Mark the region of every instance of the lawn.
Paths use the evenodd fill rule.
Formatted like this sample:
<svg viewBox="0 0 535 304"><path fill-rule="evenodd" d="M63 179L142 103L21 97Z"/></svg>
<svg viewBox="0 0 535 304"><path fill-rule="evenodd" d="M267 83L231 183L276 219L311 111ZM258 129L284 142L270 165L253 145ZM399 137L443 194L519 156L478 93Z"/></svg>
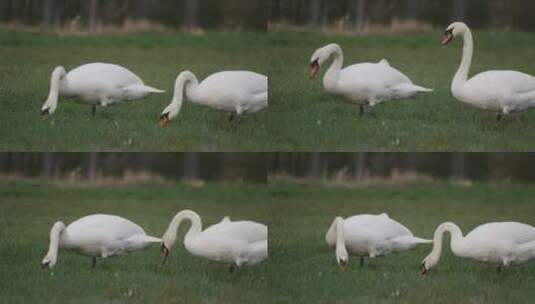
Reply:
<svg viewBox="0 0 535 304"><path fill-rule="evenodd" d="M255 267L248 267L229 273L228 266L212 262L190 255L178 241L164 268L160 266L162 257L157 245L140 252L117 258L99 259L96 268L92 270L90 258L60 249L58 263L52 270L40 270L40 262L48 248L48 233L55 220L62 220L67 223L87 214L100 212L120 215L133 221L143 227L147 233L160 237L176 212L188 207L201 214L205 226L218 222L225 214L234 219L248 219L268 223L268 193L264 186L229 184L208 184L202 187L193 187L181 185L147 185L108 187L77 186L56 184L1 184L0 189L0 278L0 297L3 303L228 303L270 303L267 285L268 263L263 263ZM179 236L183 236L186 229L182 228Z"/></svg>
<svg viewBox="0 0 535 304"><path fill-rule="evenodd" d="M227 114L205 107L186 103L181 112L166 129L158 125L159 114L171 102L175 78L181 70L192 70L200 80L212 73L224 70L245 69L267 74L268 70L266 48L267 40L264 34L246 33L226 33L206 32L202 34L171 33L120 34L86 35L14 32L0 29L0 149L6 151L262 151L270 147L267 132L267 111L242 117L239 125L229 123ZM61 98L56 114L44 119L38 114L49 92L50 74L55 66L62 65L68 70L89 62L109 62L125 66L142 78L146 84L166 90L165 94L150 96L140 101L97 109L97 117L91 118L91 107Z"/></svg>
<svg viewBox="0 0 535 304"><path fill-rule="evenodd" d="M493 221L513 220L535 224L534 188L529 185L491 185L477 184L470 187L453 186L445 183L429 185L375 186L356 188L325 186L301 186L281 184L271 186L273 219L270 229L270 255L269 272L277 278L269 281L269 285L273 303L532 303L535 296L532 279L535 275L535 263L508 268L498 274L494 267L459 258L450 254L449 245L445 245L440 263L425 276L420 275L419 268L421 262L431 249L431 245L423 245L411 251L366 261L363 268L359 268L359 259L350 257L348 269L344 272L337 267L334 250L327 246L324 239L325 234L335 216L347 216L363 213L379 213L386 212L421 237L432 238L434 230L443 221L455 221L465 233L480 224Z"/></svg>
<svg viewBox="0 0 535 304"><path fill-rule="evenodd" d="M461 60L462 39L458 39L445 48L440 45L441 33L411 34L374 34L363 36L314 33L280 33L269 33L271 64L270 110L269 133L278 135L273 146L284 151L532 151L535 147L535 111L530 111L508 117L498 124L495 119L495 114L481 111L458 101L450 95L449 86ZM342 98L328 95L323 89L322 78L327 68L323 67L316 81L309 80L310 58L314 50L334 41L343 47L345 58L344 65L362 62L377 62L383 58L410 77L414 83L435 89L434 93L422 94L414 99L381 104L376 107L376 117L369 116L359 117L356 106L344 102ZM535 34L475 32L475 53L471 74L487 70L512 69L535 75L532 47L535 42Z"/></svg>

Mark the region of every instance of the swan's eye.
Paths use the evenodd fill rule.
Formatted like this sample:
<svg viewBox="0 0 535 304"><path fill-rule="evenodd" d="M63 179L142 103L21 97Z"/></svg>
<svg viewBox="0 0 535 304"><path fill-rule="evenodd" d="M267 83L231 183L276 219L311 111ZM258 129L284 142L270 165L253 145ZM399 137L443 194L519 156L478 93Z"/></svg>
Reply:
<svg viewBox="0 0 535 304"><path fill-rule="evenodd" d="M311 62L311 67L314 67L319 65L319 61L320 60L316 59L315 60Z"/></svg>
<svg viewBox="0 0 535 304"><path fill-rule="evenodd" d="M446 30L444 34L447 35L453 35L453 28Z"/></svg>

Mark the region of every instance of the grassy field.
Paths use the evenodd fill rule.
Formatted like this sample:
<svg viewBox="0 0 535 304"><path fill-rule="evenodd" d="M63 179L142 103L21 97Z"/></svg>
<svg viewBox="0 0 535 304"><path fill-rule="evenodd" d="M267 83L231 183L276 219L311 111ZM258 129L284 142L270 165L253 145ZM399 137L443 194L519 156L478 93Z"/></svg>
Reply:
<svg viewBox="0 0 535 304"><path fill-rule="evenodd" d="M244 69L267 74L268 70L266 48L267 40L264 34L242 33L218 33L208 32L200 35L173 33L143 34L108 34L95 36L19 33L0 29L0 149L6 151L240 151L262 151L269 147L266 112L242 117L239 127L228 123L228 115L208 108L186 103L182 111L166 129L158 125L159 114L171 102L175 78L180 71L190 69L201 79L212 73L223 70ZM141 101L98 109L96 117L91 119L91 107L61 98L54 116L43 119L39 115L40 109L48 94L50 74L55 66L62 65L68 70L82 64L91 62L108 62L123 65L141 77L146 84L166 90L166 94L150 96Z"/></svg>
<svg viewBox="0 0 535 304"><path fill-rule="evenodd" d="M366 36L332 35L316 33L282 33L269 33L271 49L271 77L269 134L276 134L274 147L287 151L489 151L532 151L535 147L535 111L517 114L497 124L493 113L485 113L455 100L449 93L450 84L461 58L462 40L458 39L445 48L440 47L441 33L429 34L374 34ZM421 95L413 100L381 104L376 109L376 118L369 116L359 117L356 106L345 103L341 98L331 96L324 92L321 79L327 68L322 69L316 81L309 80L310 58L315 49L332 42L340 43L345 53L345 65L361 62L376 62L386 57L391 64L409 76L415 83L433 88L435 92ZM532 59L532 46L535 42L535 34L475 32L475 54L472 73L496 69L514 69L535 75L535 63Z"/></svg>
<svg viewBox="0 0 535 304"><path fill-rule="evenodd" d="M476 263L453 256L450 252L449 245L445 245L441 262L425 277L420 275L419 268L421 262L431 249L430 245L423 245L412 251L368 261L360 269L358 258L350 257L348 269L343 272L337 267L334 250L325 245L324 236L334 217L338 215L346 217L354 214L387 212L390 216L407 226L417 236L431 238L436 227L441 223L448 220L456 222L466 233L481 223L504 220L514 220L535 224L534 187L526 185L475 185L471 187L461 187L444 184L429 185L379 186L352 189L343 187L304 186L284 185L272 186L273 221L270 230L270 256L269 273L277 277L269 282L273 303L532 303L535 293L532 282L535 272L535 263L506 269L498 274L495 267Z"/></svg>
<svg viewBox="0 0 535 304"><path fill-rule="evenodd" d="M165 267L160 267L162 257L158 246L123 257L98 260L96 268L91 270L91 259L60 249L58 263L51 271L40 270L40 262L48 248L48 233L54 221L59 220L69 222L87 214L99 212L121 215L141 225L149 235L161 236L175 213L184 208L196 210L203 218L204 226L216 223L226 214L235 219L249 219L269 223L266 187L247 185L226 185L208 184L204 187L194 188L181 185L103 187L27 184L2 184L0 188L0 277L0 297L3 303L208 303L269 303L267 275L268 263L262 263L256 267L242 268L230 275L227 265L218 264L190 255L179 242L173 250Z"/></svg>

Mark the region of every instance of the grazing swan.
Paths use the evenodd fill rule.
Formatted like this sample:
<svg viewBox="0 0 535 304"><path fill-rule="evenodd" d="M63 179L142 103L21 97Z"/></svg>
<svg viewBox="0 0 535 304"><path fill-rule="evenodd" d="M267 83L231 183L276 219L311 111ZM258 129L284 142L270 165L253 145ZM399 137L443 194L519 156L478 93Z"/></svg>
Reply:
<svg viewBox="0 0 535 304"><path fill-rule="evenodd" d="M489 71L481 73L468 80L468 76L471 65L473 53L473 38L470 30L465 23L455 22L448 27L443 37L442 44L446 45L452 41L454 37L461 35L464 41L463 54L461 63L458 70L453 79L451 86L451 92L456 99L473 106L482 109L497 112L497 121L501 120L502 115L507 115L514 112L522 111L535 106L535 77L530 75L515 71Z"/></svg>
<svg viewBox="0 0 535 304"><path fill-rule="evenodd" d="M336 217L330 227L325 237L327 244L331 247L336 247L336 258L340 267L344 268L348 262L348 253L352 255L361 257L360 264L362 268L364 261L364 257L374 258L378 256L383 256L392 253L400 252L412 249L419 244L426 243L431 243L431 241L413 236L411 231L398 222L392 219L385 213L378 215L357 215L344 219L341 217Z"/></svg>
<svg viewBox="0 0 535 304"><path fill-rule="evenodd" d="M453 253L459 257L473 259L481 262L499 265L499 270L501 265L506 266L523 263L535 257L535 228L526 224L515 222L497 222L484 224L477 227L464 237L460 228L456 224L449 222L439 225L434 234L433 244L433 248L430 254L423 260L422 267L422 274L426 274L429 269L435 266L439 262L442 250L442 240L445 232L449 232L451 236L450 246Z"/></svg>
<svg viewBox="0 0 535 304"><path fill-rule="evenodd" d="M268 242L267 238L268 232L267 226L256 222L248 221L231 221L227 216L220 222L209 227L202 231L202 225L200 216L192 210L183 210L174 217L163 237L163 241L161 249L165 256L164 263L177 238L177 230L183 220L189 220L191 225L184 239L184 245L189 252L194 255L203 257L213 261L231 264L231 272L234 266L253 265L260 263L268 257Z"/></svg>
<svg viewBox="0 0 535 304"><path fill-rule="evenodd" d="M421 92L429 92L433 90L418 86L413 84L409 78L393 67L384 59L378 63L363 63L352 65L342 69L343 63L343 53L341 47L337 44L333 43L318 49L314 53L311 58L311 79L315 79L321 66L325 63L332 57L334 58L333 62L325 74L323 81L323 86L328 93L341 96L349 102L359 105L360 115L364 114L365 106L369 106L372 108L376 105L384 101L409 98L414 96Z"/></svg>
<svg viewBox="0 0 535 304"><path fill-rule="evenodd" d="M214 109L231 112L230 120L232 121L234 117L234 113L239 116L244 113L255 113L260 111L268 106L268 81L266 76L254 72L246 71L226 71L215 73L209 76L200 83L192 72L188 71L183 71L178 76L175 82L174 95L172 101L163 111L160 116L160 124L163 126L167 125L180 111L183 101L185 95L190 102L210 107Z"/></svg>
<svg viewBox="0 0 535 304"><path fill-rule="evenodd" d="M48 252L42 261L42 268L51 268L56 264L59 248L71 249L76 251L80 254L92 257L94 268L96 263L96 257L100 257L104 258L124 254L133 251L144 249L152 244L161 242L161 239L147 235L143 229L134 223L124 218L115 215L95 214L80 218L66 226L63 222L59 221L54 224L50 232L50 243Z"/></svg>
<svg viewBox="0 0 535 304"><path fill-rule="evenodd" d="M60 66L56 67L51 76L51 80L50 91L47 99L41 109L42 116L53 114L56 110L59 96L62 95L68 97L77 97L80 102L92 105L92 114L95 115L97 105L105 106L123 101L129 101L143 98L150 93L163 93L164 91L144 85L143 81L136 75L127 69L117 65L102 63L90 63L78 67L67 73L64 67Z"/></svg>

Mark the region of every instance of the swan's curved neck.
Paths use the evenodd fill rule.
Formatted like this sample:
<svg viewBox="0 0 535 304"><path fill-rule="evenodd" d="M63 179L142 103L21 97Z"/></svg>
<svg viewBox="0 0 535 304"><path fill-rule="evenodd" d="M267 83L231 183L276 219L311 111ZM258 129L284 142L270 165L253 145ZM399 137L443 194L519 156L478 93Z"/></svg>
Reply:
<svg viewBox="0 0 535 304"><path fill-rule="evenodd" d="M50 232L50 238L49 249L46 256L51 260L55 262L57 259L60 242L62 237L62 233L64 233L66 227L64 223L59 221L53 225L53 226Z"/></svg>
<svg viewBox="0 0 535 304"><path fill-rule="evenodd" d="M55 111L58 102L60 91L62 88L66 87L66 70L62 67L57 67L53 72L51 76L50 85L50 89L45 105L47 107L53 112Z"/></svg>
<svg viewBox="0 0 535 304"><path fill-rule="evenodd" d="M334 45L329 47L326 51L333 57L333 61L331 65L327 71L324 76L323 83L326 90L331 92L336 90L338 81L343 64L344 57L342 49L338 45Z"/></svg>
<svg viewBox="0 0 535 304"><path fill-rule="evenodd" d="M437 262L439 260L442 252L443 236L445 232L449 232L451 236L450 245L451 248L454 253L459 253L462 239L463 239L462 231L456 224L447 222L449 223L444 223L439 226L434 233L433 246L432 252L430 254L437 258Z"/></svg>
<svg viewBox="0 0 535 304"><path fill-rule="evenodd" d="M340 258L344 258L347 257L347 252L345 244L344 222L343 218L340 217L335 220L336 222L336 250L337 260L340 261Z"/></svg>
<svg viewBox="0 0 535 304"><path fill-rule="evenodd" d="M181 109L183 103L184 95L193 93L198 86L198 80L192 72L188 71L183 71L185 72L180 73L175 82L175 85L173 99L171 105L177 108L177 114Z"/></svg>
<svg viewBox="0 0 535 304"><path fill-rule="evenodd" d="M191 222L191 226L186 234L185 239L189 239L189 238L199 234L202 230L202 222L200 216L196 212L189 210L183 210L177 214L173 219L168 228L166 233L172 238L174 244L174 240L176 240L178 229L183 220L188 220Z"/></svg>
<svg viewBox="0 0 535 304"><path fill-rule="evenodd" d="M463 54L462 58L461 63L455 76L452 84L452 88L456 88L462 85L467 82L473 56L473 38L470 29L466 28L465 32L463 34Z"/></svg>

